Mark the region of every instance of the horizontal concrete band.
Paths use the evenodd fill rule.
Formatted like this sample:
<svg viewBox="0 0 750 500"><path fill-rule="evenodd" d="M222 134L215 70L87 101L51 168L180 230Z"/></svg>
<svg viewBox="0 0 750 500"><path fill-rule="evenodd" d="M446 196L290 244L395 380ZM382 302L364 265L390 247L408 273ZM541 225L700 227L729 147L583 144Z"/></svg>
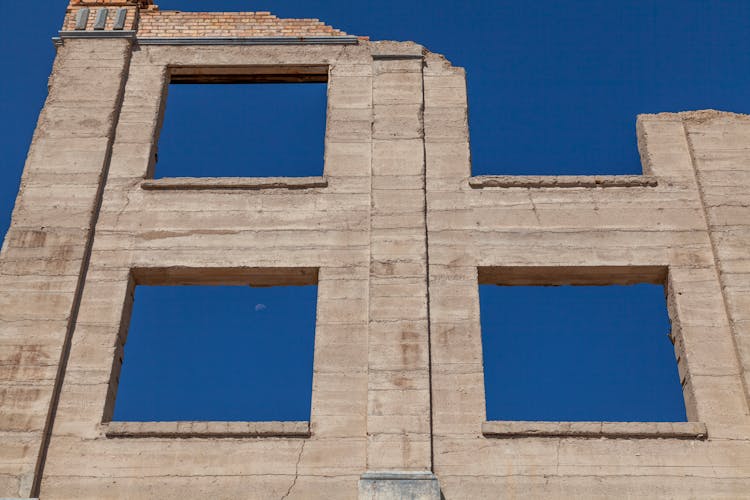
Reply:
<svg viewBox="0 0 750 500"><path fill-rule="evenodd" d="M600 187L656 187L658 183L656 176L633 175L589 176L522 176L504 175L500 176L488 175L486 176L476 176L469 179L469 185L474 188L485 188L492 187L509 188L513 187L528 188L572 188L579 187L583 188Z"/></svg>
<svg viewBox="0 0 750 500"><path fill-rule="evenodd" d="M98 38L135 38L136 34L136 31L130 30L117 30L115 31L59 31L59 38L62 39Z"/></svg>
<svg viewBox="0 0 750 500"><path fill-rule="evenodd" d="M154 190L200 190L247 189L251 190L264 189L303 189L328 187L328 180L324 177L254 177L244 178L240 177L214 178L204 177L200 178L184 177L172 177L174 178L152 179L144 180L141 184L141 189Z"/></svg>
<svg viewBox="0 0 750 500"><path fill-rule="evenodd" d="M355 45L359 43L358 37L354 36L323 36L321 37L186 37L164 38L138 38L138 43L144 45L292 45L319 44L332 45L330 44L349 45Z"/></svg>
<svg viewBox="0 0 750 500"><path fill-rule="evenodd" d="M279 422L275 421L267 422L111 422L104 425L105 435L110 438L245 438L278 437L307 438L311 436L310 426L308 421Z"/></svg>
<svg viewBox="0 0 750 500"><path fill-rule="evenodd" d="M174 46L185 45L213 45L218 46L235 45L356 45L360 42L356 36L305 37L186 37L164 38L137 38L137 31L127 30L117 31L60 31L57 37L53 37L53 42L57 43L67 39L136 38L139 44L144 45L170 45Z"/></svg>
<svg viewBox="0 0 750 500"><path fill-rule="evenodd" d="M545 422L523 421L489 421L482 424L482 432L486 437L503 438L532 437L606 438L647 439L669 438L678 439L698 439L702 440L707 438L707 429L705 424L700 422Z"/></svg>

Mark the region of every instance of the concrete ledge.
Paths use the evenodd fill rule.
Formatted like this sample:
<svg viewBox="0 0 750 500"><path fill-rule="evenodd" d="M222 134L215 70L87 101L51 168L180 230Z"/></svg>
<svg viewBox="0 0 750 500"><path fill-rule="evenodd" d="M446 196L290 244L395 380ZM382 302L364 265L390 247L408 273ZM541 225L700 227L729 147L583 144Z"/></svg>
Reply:
<svg viewBox="0 0 750 500"><path fill-rule="evenodd" d="M482 424L482 432L485 437L498 438L531 437L608 438L647 439L669 438L676 439L692 439L703 440L707 438L707 429L705 423L695 422L546 422L524 421L489 421Z"/></svg>
<svg viewBox="0 0 750 500"><path fill-rule="evenodd" d="M59 39L65 40L66 39L79 39L86 38L90 39L103 38L135 38L136 34L136 31L130 30L117 30L111 31L98 30L96 31L59 31Z"/></svg>
<svg viewBox="0 0 750 500"><path fill-rule="evenodd" d="M441 500L441 495L438 480L432 472L388 471L390 472L367 472L360 477L359 488L359 500Z"/></svg>
<svg viewBox="0 0 750 500"><path fill-rule="evenodd" d="M174 178L146 179L141 184L141 188L148 190L213 190L236 189L256 190L263 189L300 189L321 188L329 186L326 177L251 177L245 178L221 177L217 178L207 177L172 177Z"/></svg>
<svg viewBox="0 0 750 500"><path fill-rule="evenodd" d="M164 37L138 37L138 43L142 45L306 45L313 44L317 45L321 44L330 45L355 45L359 43L359 38L355 36L323 36L319 37L176 37L172 38Z"/></svg>
<svg viewBox="0 0 750 500"><path fill-rule="evenodd" d="M653 176L637 175L585 176L515 176L509 175L489 176L477 176L469 178L469 185L473 188L487 188L491 187L506 188L516 187L523 188L568 188L619 187L653 187L658 185L657 178Z"/></svg>
<svg viewBox="0 0 750 500"><path fill-rule="evenodd" d="M309 438L311 434L309 422L304 421L288 422L275 422L270 422L110 422L103 425L105 435L109 438L250 438L273 437Z"/></svg>

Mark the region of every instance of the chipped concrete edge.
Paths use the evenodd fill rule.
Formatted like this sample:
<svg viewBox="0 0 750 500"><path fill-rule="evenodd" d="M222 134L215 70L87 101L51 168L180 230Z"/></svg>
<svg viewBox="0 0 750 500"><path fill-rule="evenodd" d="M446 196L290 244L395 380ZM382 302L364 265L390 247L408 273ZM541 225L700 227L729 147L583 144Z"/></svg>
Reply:
<svg viewBox="0 0 750 500"><path fill-rule="evenodd" d="M141 184L141 188L145 190L203 190L226 189L247 189L251 190L262 189L300 189L323 188L328 186L328 181L326 177L318 177L235 177L218 178L204 177L199 178L187 177L178 177L155 179L146 179Z"/></svg>
<svg viewBox="0 0 750 500"><path fill-rule="evenodd" d="M249 438L272 437L303 438L311 437L310 423L306 421L279 422L275 421L263 422L189 422L110 422L101 425L107 438Z"/></svg>
<svg viewBox="0 0 750 500"><path fill-rule="evenodd" d="M405 499L422 500L440 500L442 497L437 477L430 471L367 471L361 477L359 483L359 500L401 500Z"/></svg>
<svg viewBox="0 0 750 500"><path fill-rule="evenodd" d="M608 438L647 439L669 438L674 439L689 439L704 440L708 438L706 423L698 422L545 422L523 421L487 421L482 424L482 433L485 437L498 438L531 437Z"/></svg>
<svg viewBox="0 0 750 500"><path fill-rule="evenodd" d="M697 123L701 123L720 118L727 118L743 120L750 120L750 115L746 114L710 109L676 112L668 112L641 114L637 114L637 121L648 120L675 121L683 121Z"/></svg>
<svg viewBox="0 0 750 500"><path fill-rule="evenodd" d="M574 188L579 187L583 188L600 187L654 187L658 185L658 181L655 176L647 175L613 175L591 176L526 176L504 175L482 175L469 178L469 185L473 188L485 188L492 187L509 188L513 187L528 188Z"/></svg>

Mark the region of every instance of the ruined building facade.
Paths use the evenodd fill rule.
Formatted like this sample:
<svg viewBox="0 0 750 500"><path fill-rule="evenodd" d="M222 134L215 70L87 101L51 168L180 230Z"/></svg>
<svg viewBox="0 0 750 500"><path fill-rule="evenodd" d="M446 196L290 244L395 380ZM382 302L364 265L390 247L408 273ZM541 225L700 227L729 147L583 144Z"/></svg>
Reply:
<svg viewBox="0 0 750 500"><path fill-rule="evenodd" d="M148 0L71 0L59 39L49 94L36 129L0 261L0 497L60 499L159 498L440 499L627 497L736 498L750 497L750 117L710 111L639 116L637 126L643 176L471 176L465 72L415 43L371 42L309 20L279 19L267 13L186 13L161 11ZM486 416L477 284L615 284L639 282L665 284L689 422L667 423L487 422ZM135 284L318 284L311 421L146 423L110 422ZM311 178L152 178L166 89L171 80L327 81L328 93L324 175Z"/></svg>

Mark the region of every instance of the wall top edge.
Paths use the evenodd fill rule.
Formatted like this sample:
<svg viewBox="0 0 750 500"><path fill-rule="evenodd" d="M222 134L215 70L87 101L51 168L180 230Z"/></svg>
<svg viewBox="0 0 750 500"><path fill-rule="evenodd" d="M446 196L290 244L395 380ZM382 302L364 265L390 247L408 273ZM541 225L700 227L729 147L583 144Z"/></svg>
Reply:
<svg viewBox="0 0 750 500"><path fill-rule="evenodd" d="M280 18L267 11L227 12L189 12L173 10L160 10L150 2L143 2L139 0L80 0L69 5L63 25L62 31L92 31L135 30L141 36L148 38L238 38L261 37L349 37L348 33L327 24L317 18ZM365 41L369 37L354 37Z"/></svg>
<svg viewBox="0 0 750 500"><path fill-rule="evenodd" d="M691 110L679 112L643 113L637 116L638 121L675 121L700 123L722 118L737 119L739 120L750 121L750 114L746 114L712 109L704 109L702 110Z"/></svg>
<svg viewBox="0 0 750 500"><path fill-rule="evenodd" d="M91 6L95 7L120 6L137 6L141 8L155 8L153 0L71 0L69 5L72 7L78 7Z"/></svg>
<svg viewBox="0 0 750 500"><path fill-rule="evenodd" d="M57 37L52 37L55 43L67 39L97 39L124 38L137 40L140 45L169 45L173 46L228 45L356 45L360 43L360 38L349 36L323 37L223 37L169 38L153 38L137 37L137 31L120 31L110 32L98 31L94 32L60 31Z"/></svg>

